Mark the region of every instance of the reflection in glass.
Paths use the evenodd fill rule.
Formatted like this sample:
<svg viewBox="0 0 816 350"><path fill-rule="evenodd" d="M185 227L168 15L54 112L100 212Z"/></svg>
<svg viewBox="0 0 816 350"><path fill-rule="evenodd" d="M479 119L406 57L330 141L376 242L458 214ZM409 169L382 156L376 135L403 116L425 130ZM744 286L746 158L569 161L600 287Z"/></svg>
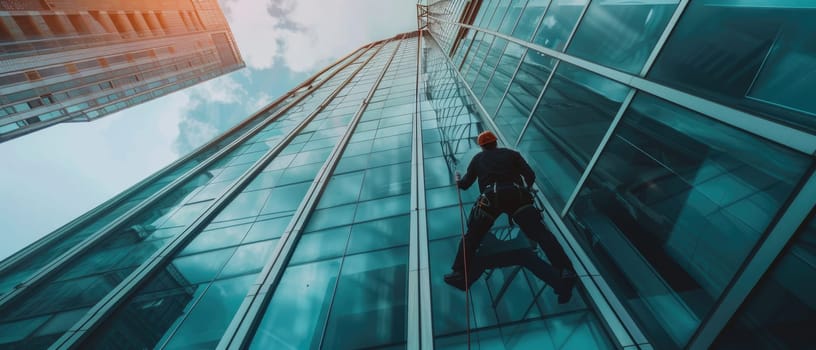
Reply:
<svg viewBox="0 0 816 350"><path fill-rule="evenodd" d="M250 344L250 349L276 349L280 348L297 349L317 348L321 339L323 324L327 315L330 299L336 284L337 276L340 266L340 259L332 259L309 264L290 266L284 273L267 308L262 320ZM292 315L297 315L297 322L293 322Z"/></svg>
<svg viewBox="0 0 816 350"><path fill-rule="evenodd" d="M169 342L165 345L166 349L213 348L217 345L252 283L256 280L254 275L246 275L213 283L204 294L193 310L187 314L184 320L176 330Z"/></svg>
<svg viewBox="0 0 816 350"><path fill-rule="evenodd" d="M491 76L484 93L481 99L483 106L489 114L494 116L500 102L516 69L521 58L525 51L525 49L519 45L514 43L508 43L505 50L494 71Z"/></svg>
<svg viewBox="0 0 816 350"><path fill-rule="evenodd" d="M657 1L642 2L626 0L605 0L592 2L586 12L567 51L576 56L633 74L639 74L659 38L662 34L668 21L673 14L679 0Z"/></svg>
<svg viewBox="0 0 816 350"><path fill-rule="evenodd" d="M350 255L344 260L328 319L325 326L325 334L322 344L325 349L356 349L403 343L406 337L407 303L407 276L408 248L405 247L363 254Z"/></svg>
<svg viewBox="0 0 816 350"><path fill-rule="evenodd" d="M535 62L535 54L528 50L498 110L495 114L494 120L511 142L517 140L519 135L533 108L542 88L544 87L545 82L551 71L548 67L541 65Z"/></svg>
<svg viewBox="0 0 816 350"><path fill-rule="evenodd" d="M523 10L516 26L512 33L512 36L521 39L525 41L529 41L534 33L537 25L538 25L551 1L552 0L528 0Z"/></svg>
<svg viewBox="0 0 816 350"><path fill-rule="evenodd" d="M562 62L535 110L527 130L519 143L519 149L529 154L528 161L539 176L536 181L545 195L557 210L561 210L574 190L580 178L612 121L629 89L622 85L566 63Z"/></svg>
<svg viewBox="0 0 816 350"><path fill-rule="evenodd" d="M548 8L537 33L533 39L533 43L558 51L562 51L566 45L567 41L581 14L588 1L589 0L553 0Z"/></svg>
<svg viewBox="0 0 816 350"><path fill-rule="evenodd" d="M785 122L812 132L816 129L816 48L813 44L813 34L816 30L816 3L809 1L711 0L695 0L689 4L650 72L649 78L712 100L775 120Z"/></svg>
<svg viewBox="0 0 816 350"><path fill-rule="evenodd" d="M492 45L489 50L483 64L471 84L472 89L475 95L481 98L493 73L496 68L499 61L502 58L504 50L507 45L507 40L500 38L495 38Z"/></svg>
<svg viewBox="0 0 816 350"><path fill-rule="evenodd" d="M798 349L810 346L814 340L813 326L816 322L816 262L816 219L811 218L810 222L804 226L788 247L781 254L752 292L714 343L712 349L746 349L750 348L781 349Z"/></svg>
<svg viewBox="0 0 816 350"><path fill-rule="evenodd" d="M607 280L660 349L683 347L755 246L804 173L810 162L805 156L650 96L639 93L625 115L577 198L567 217L579 239Z"/></svg>

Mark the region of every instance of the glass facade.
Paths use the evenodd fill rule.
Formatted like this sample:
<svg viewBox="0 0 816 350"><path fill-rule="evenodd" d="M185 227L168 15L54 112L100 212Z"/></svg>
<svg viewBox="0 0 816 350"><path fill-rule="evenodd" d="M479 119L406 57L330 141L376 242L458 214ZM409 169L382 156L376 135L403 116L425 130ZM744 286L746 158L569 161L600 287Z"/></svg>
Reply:
<svg viewBox="0 0 816 350"><path fill-rule="evenodd" d="M227 23L216 1L175 2L148 0L133 4L104 4L100 6L80 1L32 2L4 2L0 7L0 90L0 142L14 138L62 122L89 121L232 71L244 66Z"/></svg>
<svg viewBox="0 0 816 350"><path fill-rule="evenodd" d="M478 113L474 132L457 134L467 140L483 129L498 130L502 143L521 152L538 174L537 186L553 228L587 271L583 286L599 311L603 308L593 290L609 302L610 310L597 313L622 346L652 346L656 348L741 348L761 345L765 348L802 348L813 342L804 329L812 325L806 280L815 276L807 264L807 227L791 238L816 202L812 187L816 142L807 95L816 90L815 80L807 78L816 57L801 38L814 14L812 5L799 1L704 1L532 0L508 3L497 1L456 1L432 4L427 20L433 38L448 38L443 31L452 20L434 14L464 4L463 12L476 11L473 21L459 20L459 41L439 41L448 54L468 98L477 105L463 110ZM616 333L615 318L630 337ZM776 246L790 239L785 252ZM516 26L506 25L520 17Z"/></svg>
<svg viewBox="0 0 816 350"><path fill-rule="evenodd" d="M804 103L771 87L786 79L792 63L813 59L805 48L796 48L796 24L806 19L811 7L794 2L740 1L476 1L452 0L420 8L423 30L364 45L212 142L0 264L0 348L142 348L187 349L214 348L439 349L475 347L506 349L547 348L561 349L806 348L813 342L813 209L816 202L816 135L811 135ZM572 260L580 281L571 301L559 305L551 288L532 271L518 266L489 269L466 294L443 283L461 236L463 216L478 196L476 187L457 193L452 179L479 150L473 138L486 129L498 133L500 145L521 151L538 175L535 187L545 222ZM764 40L746 33L766 30L761 25L735 32L709 18L727 14L738 24L759 17L778 29L751 84L738 98L701 76L724 69L748 75L737 62L712 58L704 66L684 65L719 49L734 52ZM495 251L534 250L516 226L500 217L488 237ZM802 86L797 92L816 90L804 73L790 84Z"/></svg>

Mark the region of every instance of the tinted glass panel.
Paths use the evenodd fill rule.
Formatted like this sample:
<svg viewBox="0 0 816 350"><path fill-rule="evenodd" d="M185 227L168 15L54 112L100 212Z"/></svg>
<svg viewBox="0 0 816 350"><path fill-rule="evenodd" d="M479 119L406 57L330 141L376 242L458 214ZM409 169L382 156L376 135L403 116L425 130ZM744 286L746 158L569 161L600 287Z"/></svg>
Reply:
<svg viewBox="0 0 816 350"><path fill-rule="evenodd" d="M715 342L712 348L719 349L745 349L749 348L798 349L810 346L815 341L813 327L816 322L816 270L816 220L811 219L781 255L759 283L753 290L743 305Z"/></svg>
<svg viewBox="0 0 816 350"><path fill-rule="evenodd" d="M537 107L526 131L519 145L519 149L530 155L528 161L540 177L537 182L544 193L557 210L561 210L571 194L611 123L629 89L622 85L571 65L562 62Z"/></svg>
<svg viewBox="0 0 816 350"><path fill-rule="evenodd" d="M550 3L551 0L531 0L528 1L514 30L512 36L526 41L530 40Z"/></svg>
<svg viewBox="0 0 816 350"><path fill-rule="evenodd" d="M576 56L633 74L638 74L651 53L653 48L673 13L679 0L641 2L626 0L605 0L592 2L586 12L567 51Z"/></svg>
<svg viewBox="0 0 816 350"><path fill-rule="evenodd" d="M588 0L553 0L548 9L536 35L532 41L538 44L558 51L562 51L566 45L570 35L578 20Z"/></svg>
<svg viewBox="0 0 816 350"><path fill-rule="evenodd" d="M713 100L773 119L782 121L812 131L816 130L816 48L813 44L812 33L816 32L816 4L810 1L716 0L695 0L689 4L650 73L650 78Z"/></svg>
<svg viewBox="0 0 816 350"><path fill-rule="evenodd" d="M625 115L577 198L567 217L574 225L576 236L595 260L597 266L659 348L676 348L684 345L748 256L778 211L788 198L810 163L807 157L648 95L638 95Z"/></svg>

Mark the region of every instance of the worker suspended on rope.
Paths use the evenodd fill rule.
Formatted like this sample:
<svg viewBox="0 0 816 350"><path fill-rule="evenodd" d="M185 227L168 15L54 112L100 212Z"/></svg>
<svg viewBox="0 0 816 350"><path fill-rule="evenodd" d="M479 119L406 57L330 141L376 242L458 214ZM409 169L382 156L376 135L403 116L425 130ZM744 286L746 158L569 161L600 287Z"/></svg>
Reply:
<svg viewBox="0 0 816 350"><path fill-rule="evenodd" d="M465 279L466 261L471 264L473 260L478 260L476 252L497 217L503 213L507 214L532 241L537 242L554 268L558 271L560 282L557 292L559 304L568 301L577 277L567 256L552 234L543 223L539 211L535 208L533 196L530 189L535 180L535 174L520 153L509 149L497 147L497 138L491 131L485 131L478 136L477 142L483 150L473 157L464 176L456 181L459 189L468 189L477 179L481 194L472 208L467 223L467 230L460 245L450 274L445 275L445 280L453 282ZM477 265L470 265L468 269L478 270ZM467 277L474 275L469 271ZM469 279L467 285L471 284Z"/></svg>

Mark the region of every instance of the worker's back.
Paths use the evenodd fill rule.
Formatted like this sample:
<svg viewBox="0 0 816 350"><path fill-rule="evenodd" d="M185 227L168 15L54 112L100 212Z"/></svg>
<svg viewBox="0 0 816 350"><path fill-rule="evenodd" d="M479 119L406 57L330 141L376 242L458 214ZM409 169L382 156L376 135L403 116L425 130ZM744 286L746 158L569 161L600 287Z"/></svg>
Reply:
<svg viewBox="0 0 816 350"><path fill-rule="evenodd" d="M514 183L519 185L523 185L522 176L528 184L533 182L535 177L532 171L519 153L513 150L502 148L495 148L493 149L486 149L476 155L471 162L468 172L473 171L478 178L479 189L484 189L486 185L497 183L501 184Z"/></svg>

